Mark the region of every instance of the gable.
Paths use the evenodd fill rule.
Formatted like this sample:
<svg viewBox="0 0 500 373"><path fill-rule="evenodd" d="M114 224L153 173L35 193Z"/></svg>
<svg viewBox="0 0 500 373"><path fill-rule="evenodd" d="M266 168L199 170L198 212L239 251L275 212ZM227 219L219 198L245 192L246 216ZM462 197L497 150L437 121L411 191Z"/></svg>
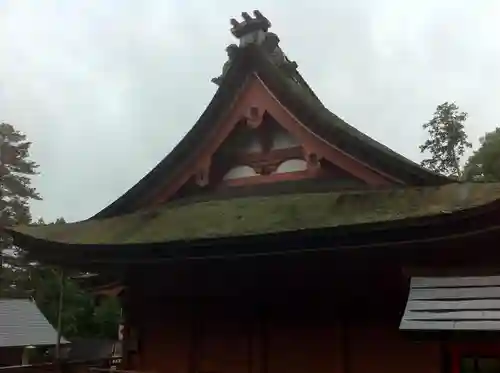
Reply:
<svg viewBox="0 0 500 373"><path fill-rule="evenodd" d="M205 134L204 139L185 161L178 165L179 174L173 181L148 198L143 206L150 206L163 203L174 199L181 188L186 187L182 197L228 185L236 186L313 178L321 179L335 176L334 168L338 174L349 175L352 179L372 187L382 187L402 183L395 178L378 171L361 162L318 137L296 118L276 99L258 76L254 73L248 80L233 104L230 112L221 120L213 125Z"/></svg>
<svg viewBox="0 0 500 373"><path fill-rule="evenodd" d="M266 111L259 126L253 127L244 122L239 123L233 131L212 156L210 175L209 188L216 189L223 187L233 187L309 179L334 180L344 181L345 176L362 184L366 184L366 182L342 170L324 158L308 152L302 140L288 131Z"/></svg>
<svg viewBox="0 0 500 373"><path fill-rule="evenodd" d="M385 187L393 185L424 186L442 185L453 182L448 178L425 169L358 131L325 108L296 70L292 77L272 63L259 46L251 44L239 50L227 69L226 64L223 79L219 79L220 86L210 103L194 126L173 150L150 172L118 199L90 219L97 219L121 215L183 196L210 192L210 174L212 157L239 123L244 123L259 126L266 115L271 116L290 134L301 141L306 152L324 163L327 168L343 173L348 170L350 176L372 187Z"/></svg>
<svg viewBox="0 0 500 373"><path fill-rule="evenodd" d="M212 186L217 184L234 185L234 183L255 183L263 180L262 176L269 176L292 172L306 171L308 167L305 161L301 142L277 124L269 115L265 115L260 126L252 127L243 122L239 124L212 157L212 166L211 175L213 175Z"/></svg>

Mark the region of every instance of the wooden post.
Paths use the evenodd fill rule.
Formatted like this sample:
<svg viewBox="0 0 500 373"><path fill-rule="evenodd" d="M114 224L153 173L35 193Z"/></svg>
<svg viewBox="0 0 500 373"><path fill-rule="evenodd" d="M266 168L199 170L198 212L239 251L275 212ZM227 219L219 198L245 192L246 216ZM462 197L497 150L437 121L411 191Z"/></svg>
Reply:
<svg viewBox="0 0 500 373"><path fill-rule="evenodd" d="M57 361L59 361L61 356L60 352L60 348L62 328L62 316L64 297L64 289L65 281L64 270L61 269L60 274L60 288L59 299L57 319L57 337L55 353L55 357Z"/></svg>

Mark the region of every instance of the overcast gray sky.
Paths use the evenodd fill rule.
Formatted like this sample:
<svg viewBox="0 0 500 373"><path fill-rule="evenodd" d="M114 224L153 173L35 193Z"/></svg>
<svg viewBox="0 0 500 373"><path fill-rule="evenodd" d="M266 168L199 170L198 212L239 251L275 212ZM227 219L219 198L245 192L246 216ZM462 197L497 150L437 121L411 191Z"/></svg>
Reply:
<svg viewBox="0 0 500 373"><path fill-rule="evenodd" d="M436 106L445 101L454 101L470 114L467 131L474 142L487 131L494 129L500 117L500 45L497 40L500 29L500 2L496 0L326 0L322 1L264 0L247 1L239 0L109 0L105 1L77 0L0 0L0 120L9 122L25 133L33 143L32 158L40 164L40 174L34 182L45 201L33 204L33 214L49 220L62 216L72 221L87 218L126 191L168 153L202 113L217 88L209 80L218 75L225 60L224 46L234 41L229 31L229 18L239 16L242 11L261 10L271 21L289 58L298 62L299 70L330 110L361 130L411 159L420 160L418 146L425 138L420 125L430 118Z"/></svg>

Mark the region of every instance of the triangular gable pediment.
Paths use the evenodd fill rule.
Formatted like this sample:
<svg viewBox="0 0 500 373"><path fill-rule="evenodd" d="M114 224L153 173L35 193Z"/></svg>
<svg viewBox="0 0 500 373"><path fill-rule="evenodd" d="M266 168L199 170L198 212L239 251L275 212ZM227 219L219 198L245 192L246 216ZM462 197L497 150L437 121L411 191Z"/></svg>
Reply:
<svg viewBox="0 0 500 373"><path fill-rule="evenodd" d="M253 74L247 79L244 87L234 101L225 117L207 129L202 140L186 159L178 164L179 169L176 178L161 188L157 193L149 195L142 207L167 202L188 182L193 182L201 188L209 187L214 188L220 180L212 181L215 157L221 149L234 147L240 153L249 152L249 158L258 158L255 154L264 152L268 155L270 150L276 154L295 151L294 156L286 155L273 172L281 173L303 172L302 176L307 177L304 173L309 172L310 178L315 175L314 170L320 167L320 161L325 161L369 186L382 187L402 183L401 181L370 167L330 144L318 136L291 114L291 112L280 103L257 74ZM224 182L230 180L235 184L239 172L242 178L254 177L252 184L258 184L260 176L262 182L273 182L269 174L263 175L247 164L239 164L236 161L222 178ZM275 130L270 149L263 149L258 137L259 130L263 133L272 122ZM250 136L242 139L241 128L245 128Z"/></svg>
<svg viewBox="0 0 500 373"><path fill-rule="evenodd" d="M271 118L293 138L299 140L303 153L303 158L308 164L322 161L337 171L345 172L353 178L371 187L384 187L394 185L442 185L451 181L424 169L356 130L327 110L299 75L292 79L287 78L256 46L250 45L241 49L224 77L219 89L200 119L169 155L154 169L120 198L92 218L101 218L115 216L198 192L206 193L207 187L215 187L210 182L213 157L225 142L230 141L238 127L243 124L256 129L264 124L266 118ZM200 192L199 187L206 188Z"/></svg>

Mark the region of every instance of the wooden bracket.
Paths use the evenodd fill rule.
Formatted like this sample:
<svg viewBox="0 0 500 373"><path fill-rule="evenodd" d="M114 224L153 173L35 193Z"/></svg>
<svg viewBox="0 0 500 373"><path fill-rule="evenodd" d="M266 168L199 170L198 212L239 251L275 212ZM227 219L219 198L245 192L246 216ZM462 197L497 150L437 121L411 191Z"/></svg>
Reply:
<svg viewBox="0 0 500 373"><path fill-rule="evenodd" d="M261 108L257 106L250 106L246 112L244 116L246 121L246 124L251 128L255 128L259 127L262 123L263 122L264 110Z"/></svg>
<svg viewBox="0 0 500 373"><path fill-rule="evenodd" d="M314 150L310 149L304 147L304 159L306 160L309 169L316 170L320 168L320 159L324 157L318 154L319 153Z"/></svg>
<svg viewBox="0 0 500 373"><path fill-rule="evenodd" d="M209 179L211 164L211 157L209 157L206 161L202 163L201 167L196 171L195 177L195 181L198 186L203 187L207 186L209 183Z"/></svg>

